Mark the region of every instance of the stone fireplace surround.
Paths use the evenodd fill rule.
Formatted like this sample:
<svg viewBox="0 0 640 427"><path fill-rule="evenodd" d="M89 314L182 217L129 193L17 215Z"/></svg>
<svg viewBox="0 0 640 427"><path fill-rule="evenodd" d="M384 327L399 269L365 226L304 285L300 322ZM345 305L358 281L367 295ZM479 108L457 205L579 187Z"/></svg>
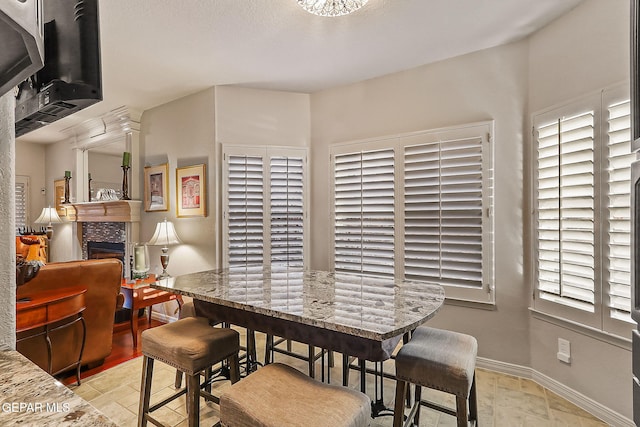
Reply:
<svg viewBox="0 0 640 427"><path fill-rule="evenodd" d="M83 223L83 235L82 239L83 245L83 259L94 259L115 258L120 260L124 265L126 262L126 247L127 243L126 236L126 232L121 233L123 223Z"/></svg>
<svg viewBox="0 0 640 427"><path fill-rule="evenodd" d="M123 244L124 252L123 272L125 278L129 278L131 268L130 264L132 244L139 241L139 231L140 213L142 202L133 200L125 201L119 200L117 201L108 201L73 203L66 206L68 219L77 222L79 240L83 259L88 259L88 242L97 242Z"/></svg>

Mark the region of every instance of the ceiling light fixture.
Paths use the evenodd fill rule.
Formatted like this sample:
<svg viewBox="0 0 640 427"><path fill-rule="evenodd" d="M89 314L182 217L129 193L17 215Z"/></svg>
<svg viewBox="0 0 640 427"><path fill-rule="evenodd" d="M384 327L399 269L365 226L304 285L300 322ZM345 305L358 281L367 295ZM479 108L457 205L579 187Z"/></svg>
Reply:
<svg viewBox="0 0 640 427"><path fill-rule="evenodd" d="M354 12L364 6L369 0L297 0L299 5L308 12L320 16L326 16L330 17L346 15L350 13Z"/></svg>

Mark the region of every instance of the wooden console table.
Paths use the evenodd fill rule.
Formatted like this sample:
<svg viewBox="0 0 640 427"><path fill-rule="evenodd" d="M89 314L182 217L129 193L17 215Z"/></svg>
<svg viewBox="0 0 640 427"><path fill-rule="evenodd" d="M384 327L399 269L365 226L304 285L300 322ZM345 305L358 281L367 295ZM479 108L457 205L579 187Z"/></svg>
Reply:
<svg viewBox="0 0 640 427"><path fill-rule="evenodd" d="M80 385L80 371L82 356L86 339L86 325L82 314L86 307L85 300L86 287L72 287L66 288L34 292L29 294L23 295L21 299L16 302L16 334L44 326L44 331L32 334L17 340L22 341L40 336L44 336L46 342L48 355L48 374L55 375L74 367L76 371L77 384ZM52 343L50 337L52 331L71 326L77 322L81 322L83 332L82 341L78 358L76 362L57 371L52 373ZM53 328L52 324L65 320L69 320Z"/></svg>
<svg viewBox="0 0 640 427"><path fill-rule="evenodd" d="M137 349L138 321L137 313L139 309L149 307L149 315L148 313L149 324L151 321L151 307L156 304L176 300L180 308L182 304L182 296L169 292L151 288L150 285L156 282L155 275L151 275L145 279L138 279L132 283L128 283L123 279L121 286L121 291L125 298L123 307L131 310L131 316L130 325L133 341L133 347Z"/></svg>

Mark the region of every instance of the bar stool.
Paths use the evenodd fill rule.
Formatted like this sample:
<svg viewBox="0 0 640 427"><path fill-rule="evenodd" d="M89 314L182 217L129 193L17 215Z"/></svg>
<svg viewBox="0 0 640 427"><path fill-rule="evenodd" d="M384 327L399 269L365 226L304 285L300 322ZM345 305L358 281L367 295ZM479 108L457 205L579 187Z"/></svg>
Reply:
<svg viewBox="0 0 640 427"><path fill-rule="evenodd" d="M273 363L259 369L223 393L220 399L220 423L222 427L270 427L293 426L335 427L366 427L370 425L370 399L363 393L344 387L322 383L289 366L278 363Z"/></svg>
<svg viewBox="0 0 640 427"><path fill-rule="evenodd" d="M477 341L473 336L423 326L416 329L408 343L404 344L396 356L395 361L397 383L396 390L394 416L394 427L410 426L412 419L418 425L421 404L456 417L458 427L467 427L470 420L477 425L477 402L475 378L475 367L477 351ZM435 403L421 400L421 387L427 387L456 395L456 411ZM406 420L403 425L405 398L409 384L415 384L415 402Z"/></svg>
<svg viewBox="0 0 640 427"><path fill-rule="evenodd" d="M316 378L315 369L315 364L320 358L322 362L321 373L321 379L324 383L325 378L324 363L324 355L328 354L327 378L327 382L330 382L330 368L334 366L334 356L333 351L322 349L316 353L316 347L311 345L307 345L307 355L297 353L292 350L292 340L283 338L277 338L267 333L265 343L265 351L264 364L267 365L275 361L275 353L283 354L307 362L308 366L308 375L313 378ZM286 349L279 348L278 346L284 343L286 344Z"/></svg>
<svg viewBox="0 0 640 427"><path fill-rule="evenodd" d="M151 416L151 412L187 393L188 426L199 426L199 400L201 396L208 400L218 403L219 399L206 391L200 391L206 384L200 385L200 373L226 359L231 367L231 383L239 381L239 363L238 359L239 343L239 333L231 329L210 327L207 318L191 317L143 331L142 338L143 367L138 420L138 427L145 427L149 421L158 426L164 425ZM186 373L186 388L150 407L150 399L153 365L156 359Z"/></svg>
<svg viewBox="0 0 640 427"><path fill-rule="evenodd" d="M193 301L182 304L179 309L179 319L189 318L192 317L196 317L195 309ZM183 374L181 370L176 369L176 374L174 387L177 389L181 388L182 384L182 378Z"/></svg>
<svg viewBox="0 0 640 427"><path fill-rule="evenodd" d="M244 346L240 345L239 361L245 360L245 371L247 374L255 368L257 357L256 359L255 331L247 329L246 332L246 345ZM182 319L197 316L194 303L192 301L182 304L179 313L179 319ZM175 388L180 388L182 383L182 372L176 369ZM222 327L230 327L232 326L220 320L211 320L210 318L209 322L212 326L222 323ZM227 366L220 368L217 373L221 373L224 377L229 378ZM204 374L208 381L214 373L210 369ZM210 392L210 386L205 389Z"/></svg>

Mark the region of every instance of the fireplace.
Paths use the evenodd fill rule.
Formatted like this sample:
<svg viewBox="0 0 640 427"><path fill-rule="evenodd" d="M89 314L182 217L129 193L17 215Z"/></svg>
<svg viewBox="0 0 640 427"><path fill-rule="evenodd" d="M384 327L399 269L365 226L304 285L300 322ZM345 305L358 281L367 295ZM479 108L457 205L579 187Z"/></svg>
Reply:
<svg viewBox="0 0 640 427"><path fill-rule="evenodd" d="M102 242L92 241L87 241L87 259L96 259L115 258L120 260L124 265L125 257L125 244L123 243Z"/></svg>

